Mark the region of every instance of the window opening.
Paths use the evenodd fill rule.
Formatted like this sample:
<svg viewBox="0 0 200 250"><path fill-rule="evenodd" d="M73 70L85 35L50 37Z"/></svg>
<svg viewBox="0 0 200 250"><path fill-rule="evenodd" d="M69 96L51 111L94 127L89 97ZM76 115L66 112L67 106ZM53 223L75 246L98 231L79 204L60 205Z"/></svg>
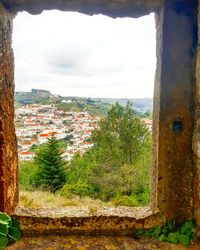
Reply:
<svg viewBox="0 0 200 250"><path fill-rule="evenodd" d="M15 124L18 141L20 198L19 205L23 207L36 208L47 207L52 208L84 205L89 207L89 212L94 212L100 206L144 206L150 203L150 176L152 143L151 138L153 86L155 67L155 27L153 15L139 19L125 18L114 19L100 15L92 17L76 13L53 11L46 11L38 16L32 16L26 13L18 14L14 21L14 47L16 66L15 75L16 81L15 104ZM58 160L60 154L66 162L64 175L62 161ZM173 131L179 129L179 124L173 124ZM57 161L56 169L51 163Z"/></svg>

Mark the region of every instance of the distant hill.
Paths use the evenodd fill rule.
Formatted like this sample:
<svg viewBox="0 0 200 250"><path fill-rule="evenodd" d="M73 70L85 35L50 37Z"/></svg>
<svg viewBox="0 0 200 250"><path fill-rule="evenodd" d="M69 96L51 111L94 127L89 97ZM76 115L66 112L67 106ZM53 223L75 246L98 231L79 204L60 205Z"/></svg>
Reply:
<svg viewBox="0 0 200 250"><path fill-rule="evenodd" d="M102 102L112 104L113 106L117 101L120 105L125 106L128 101L130 101L133 105L134 109L138 112L142 112L143 113L148 112L152 112L153 108L153 99L151 98L118 98L94 98L94 100L100 100Z"/></svg>
<svg viewBox="0 0 200 250"><path fill-rule="evenodd" d="M93 101L93 100L89 98L71 97L63 97L63 100L58 102L56 102L56 106L61 109L65 111L76 111L78 112L87 110L90 115L104 117L107 115L108 109L109 111L112 105L106 103ZM64 100L69 102L67 103L62 101L65 101ZM70 99L70 103L69 101Z"/></svg>
<svg viewBox="0 0 200 250"><path fill-rule="evenodd" d="M15 105L16 107L20 107L21 105L30 104L34 104L34 103L46 105L44 104L54 104L56 107L65 111L75 111L79 112L87 110L90 114L94 116L98 116L102 117L107 115L108 110L110 109L112 105L110 104L99 101L92 100L91 98L73 97L63 97L58 95L54 95L49 92L49 91L33 89L31 92L16 92L15 95Z"/></svg>
<svg viewBox="0 0 200 250"><path fill-rule="evenodd" d="M26 104L40 103L46 99L48 99L52 96L50 92L45 90L41 90L34 89L33 88L31 92L15 92L15 103Z"/></svg>
<svg viewBox="0 0 200 250"><path fill-rule="evenodd" d="M87 110L91 115L98 116L106 116L108 111L111 107L111 106L117 102L123 106L125 106L128 101L132 102L134 109L138 112L143 113L148 112L152 112L152 99L150 98L127 99L117 98L118 99L112 98L96 98L74 97L69 97L71 96L63 97L58 95L54 95L49 92L51 91L42 90L33 88L31 92L15 92L15 106L18 107L21 105L37 103L42 104L54 104L56 107L66 111L83 111Z"/></svg>

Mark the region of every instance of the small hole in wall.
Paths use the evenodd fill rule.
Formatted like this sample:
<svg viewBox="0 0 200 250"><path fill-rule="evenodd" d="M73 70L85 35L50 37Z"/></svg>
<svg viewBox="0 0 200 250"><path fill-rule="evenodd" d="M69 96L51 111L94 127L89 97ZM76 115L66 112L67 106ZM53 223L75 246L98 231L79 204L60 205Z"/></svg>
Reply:
<svg viewBox="0 0 200 250"><path fill-rule="evenodd" d="M180 134L182 132L183 128L183 126L182 121L178 120L174 120L176 121L173 121L173 132L176 134Z"/></svg>

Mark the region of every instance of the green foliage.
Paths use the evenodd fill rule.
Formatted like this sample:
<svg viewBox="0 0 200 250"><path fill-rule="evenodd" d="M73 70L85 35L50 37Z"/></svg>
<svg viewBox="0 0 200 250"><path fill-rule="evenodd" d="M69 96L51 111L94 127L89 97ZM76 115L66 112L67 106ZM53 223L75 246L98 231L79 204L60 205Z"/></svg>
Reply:
<svg viewBox="0 0 200 250"><path fill-rule="evenodd" d="M40 103L45 101L46 99L49 100L50 94L46 92L47 93L43 92L39 93L29 92L16 92L15 95L15 102L21 104L27 104Z"/></svg>
<svg viewBox="0 0 200 250"><path fill-rule="evenodd" d="M37 170L33 179L33 181L36 187L42 187L43 189L47 189L51 192L53 193L63 187L66 181L66 162L63 160L62 155L62 151L60 146L59 141L53 137L47 140L49 141L39 149L36 153L36 155L34 159L34 163L36 164L37 168Z"/></svg>
<svg viewBox="0 0 200 250"><path fill-rule="evenodd" d="M38 168L34 163L33 161L20 161L19 164L19 186L20 190L25 190L30 191L34 189L34 182L33 180Z"/></svg>
<svg viewBox="0 0 200 250"><path fill-rule="evenodd" d="M59 146L61 151L64 150L66 150L69 143L68 144L67 140L63 139L59 139L61 140L58 140L58 146Z"/></svg>
<svg viewBox="0 0 200 250"><path fill-rule="evenodd" d="M90 183L90 175L92 170L96 164L96 152L93 147L90 150L86 151L84 155L82 156L79 154L75 154L69 164L67 169L68 183L70 184L74 184L78 182L79 181L87 183Z"/></svg>
<svg viewBox="0 0 200 250"><path fill-rule="evenodd" d="M109 110L117 101L120 105L125 106L128 101L132 101L133 105L136 110L140 110L140 112L137 112L137 115L143 117L151 117L152 103L152 99L150 98L123 99L119 98L120 99L108 98L93 98L69 97L65 97L57 96L52 98L50 93L44 91L40 92L15 92L15 105L17 108L24 104L28 104L39 103L45 105L54 103L57 107L65 111L75 111L80 112L86 110L88 111L90 115L98 116L102 117L106 117ZM62 103L62 99L66 100L72 100L72 103Z"/></svg>
<svg viewBox="0 0 200 250"><path fill-rule="evenodd" d="M34 144L30 147L29 152L35 152L37 150L38 146L35 144Z"/></svg>
<svg viewBox="0 0 200 250"><path fill-rule="evenodd" d="M18 221L15 220L4 213L0 212L0 250L1 250L5 249L9 242L14 242L19 240L21 236L19 228L19 224Z"/></svg>
<svg viewBox="0 0 200 250"><path fill-rule="evenodd" d="M95 116L104 117L107 115L108 111L111 107L111 105L106 103L101 102L89 101L87 100L89 99L79 98L77 97L73 102L69 103L56 103L56 107L65 111L69 111L80 112L87 110L90 115Z"/></svg>
<svg viewBox="0 0 200 250"><path fill-rule="evenodd" d="M159 240L160 241L165 241L170 243L175 244L179 243L185 246L189 246L190 242L194 237L196 232L195 225L193 221L186 221L186 222L182 224L176 223L175 221L171 221L162 226L158 226L154 228L152 228L148 230L137 229L135 234L137 238L138 237L144 236L145 237L155 238Z"/></svg>
<svg viewBox="0 0 200 250"><path fill-rule="evenodd" d="M92 136L92 140L94 143L94 147L88 150L83 156L76 154L69 163L67 170L67 185L64 189L69 196L70 189L73 194L78 194L74 190L78 182L82 183L92 191L90 195L91 197L100 199L104 201L112 201L114 205L136 206L149 204L150 194L149 187L149 183L151 160L151 135L148 129L135 114L135 113L130 103L124 108L118 104L112 107L106 118L100 121L98 129L94 130Z"/></svg>
<svg viewBox="0 0 200 250"><path fill-rule="evenodd" d="M93 192L92 187L81 181L80 181L75 184L66 184L59 192L60 195L62 196L69 197L73 195L77 195L81 197L89 196L93 196L92 195Z"/></svg>
<svg viewBox="0 0 200 250"><path fill-rule="evenodd" d="M123 107L118 104L114 105L108 112L108 116L100 121L98 128L93 131L91 138L94 146L82 155L78 154L74 155L72 159L67 165L62 159L62 152L67 146L67 140L58 141L53 138L49 140L47 144L41 145L36 151L36 156L33 162L27 162L20 165L20 185L21 189L30 190L33 188L43 188L55 193L58 189L60 194L66 197L74 196L89 196L96 199L100 199L105 202L110 201L115 205L130 206L144 206L150 203L150 189L149 187L152 150L151 133L135 112L131 104L127 103L126 107ZM94 105L93 101L87 100L90 105Z"/></svg>
<svg viewBox="0 0 200 250"><path fill-rule="evenodd" d="M149 172L151 164L151 135L148 129L135 114L131 104L129 103L124 108L117 103L116 105L111 108L106 119L100 121L98 130L97 128L92 135L92 139L95 145L94 149L96 150L97 162L91 173L91 181L95 182L96 188L99 192L99 194L104 194L102 198L106 200L118 195L127 195L129 196L137 192L137 190L143 190L141 193L148 187L149 181Z"/></svg>
<svg viewBox="0 0 200 250"><path fill-rule="evenodd" d="M116 206L125 206L134 207L139 206L139 204L136 196L134 195L128 196L126 195L122 195L124 196L113 197L115 198L111 199L111 202Z"/></svg>

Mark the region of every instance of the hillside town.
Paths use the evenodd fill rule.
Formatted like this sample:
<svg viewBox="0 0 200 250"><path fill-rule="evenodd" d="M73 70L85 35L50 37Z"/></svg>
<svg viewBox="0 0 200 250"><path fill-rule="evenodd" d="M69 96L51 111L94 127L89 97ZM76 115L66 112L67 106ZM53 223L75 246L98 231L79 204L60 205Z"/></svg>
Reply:
<svg viewBox="0 0 200 250"><path fill-rule="evenodd" d="M53 105L29 104L15 109L15 119L16 133L18 141L18 153L19 159L24 161L32 159L35 155L34 148L36 148L40 145L48 141L51 136L54 136L55 138L66 142L66 148L63 153L64 158L67 160L71 160L72 156L76 153L80 153L82 155L87 149L92 147L93 143L89 140L92 132L97 126L98 122L101 119L98 117L93 117L89 115L87 111L81 112L65 112L59 109Z"/></svg>
<svg viewBox="0 0 200 250"><path fill-rule="evenodd" d="M18 156L19 160L24 161L31 160L35 155L35 149L40 145L47 142L49 138L53 136L57 139L62 141L66 144L63 152L63 156L67 161L71 160L74 154L78 153L83 155L85 151L93 146L93 144L90 139L92 132L98 125L98 123L101 118L92 116L86 111L81 112L77 112L73 111L67 112L57 108L54 104L45 105L39 104L27 104L15 109L15 120L16 134L18 142ZM151 131L152 128L152 120L147 118L143 118L144 123L148 126Z"/></svg>

